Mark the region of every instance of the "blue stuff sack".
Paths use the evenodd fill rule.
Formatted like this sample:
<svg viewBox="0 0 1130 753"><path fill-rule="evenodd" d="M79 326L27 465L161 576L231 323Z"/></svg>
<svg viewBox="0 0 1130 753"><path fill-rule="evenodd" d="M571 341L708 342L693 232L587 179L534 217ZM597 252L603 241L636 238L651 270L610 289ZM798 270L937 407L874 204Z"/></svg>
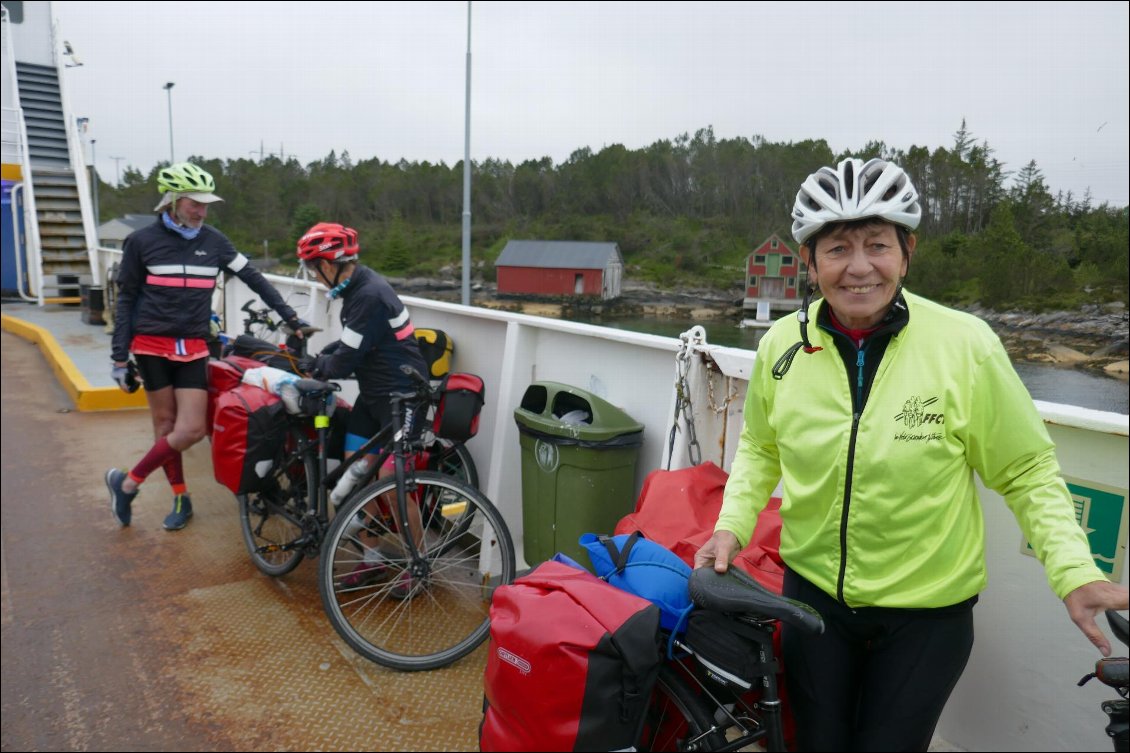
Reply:
<svg viewBox="0 0 1130 753"><path fill-rule="evenodd" d="M579 544L587 550L596 575L611 584L650 601L660 608L660 628L671 631L672 635L685 631L688 616L693 608L687 585L692 569L676 555L661 545L645 538L637 531L631 534L611 536L586 533L580 537Z"/></svg>

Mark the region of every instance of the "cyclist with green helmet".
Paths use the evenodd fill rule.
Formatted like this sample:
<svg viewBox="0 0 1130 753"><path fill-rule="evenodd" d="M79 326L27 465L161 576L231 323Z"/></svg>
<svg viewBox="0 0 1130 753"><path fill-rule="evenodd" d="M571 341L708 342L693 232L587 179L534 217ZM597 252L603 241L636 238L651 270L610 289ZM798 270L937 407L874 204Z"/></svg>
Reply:
<svg viewBox="0 0 1130 753"><path fill-rule="evenodd" d="M141 484L156 468L163 467L173 492L173 508L163 522L166 530L180 530L193 514L183 470L182 453L206 435L208 343L211 325L213 293L220 273L234 273L296 331L305 324L279 294L219 230L205 224L210 204L221 201L210 173L186 161L159 170L157 183L162 197L155 210L159 213L154 224L132 233L123 244L122 259L116 281L118 289L111 354L113 378L124 391L136 391L138 375L146 391L156 442L129 472L114 468L105 474L113 516L122 527L130 525L132 504Z"/></svg>

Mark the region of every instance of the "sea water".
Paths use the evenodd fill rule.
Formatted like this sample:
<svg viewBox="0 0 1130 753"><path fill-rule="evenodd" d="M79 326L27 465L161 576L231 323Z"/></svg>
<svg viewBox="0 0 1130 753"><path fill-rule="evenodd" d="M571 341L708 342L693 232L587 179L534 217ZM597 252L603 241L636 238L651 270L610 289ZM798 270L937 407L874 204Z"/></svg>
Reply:
<svg viewBox="0 0 1130 753"><path fill-rule="evenodd" d="M1103 375L1099 372L1083 368L1030 362L1014 362L1014 366L1033 399L1125 414L1130 413L1130 386L1127 381ZM707 343L755 350L766 329L754 327L739 327L728 319L706 320L695 322L664 318L633 317L594 320L589 323L625 330L676 337L697 324L704 327Z"/></svg>

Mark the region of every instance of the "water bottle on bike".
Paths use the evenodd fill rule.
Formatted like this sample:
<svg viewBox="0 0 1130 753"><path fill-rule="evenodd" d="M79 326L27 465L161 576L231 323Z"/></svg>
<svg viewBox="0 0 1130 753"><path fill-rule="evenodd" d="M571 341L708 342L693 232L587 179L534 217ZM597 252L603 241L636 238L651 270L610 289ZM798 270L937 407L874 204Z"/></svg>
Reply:
<svg viewBox="0 0 1130 753"><path fill-rule="evenodd" d="M337 509L357 486L371 468L373 460L372 456L367 455L356 460L342 476L331 492L330 499L334 509Z"/></svg>

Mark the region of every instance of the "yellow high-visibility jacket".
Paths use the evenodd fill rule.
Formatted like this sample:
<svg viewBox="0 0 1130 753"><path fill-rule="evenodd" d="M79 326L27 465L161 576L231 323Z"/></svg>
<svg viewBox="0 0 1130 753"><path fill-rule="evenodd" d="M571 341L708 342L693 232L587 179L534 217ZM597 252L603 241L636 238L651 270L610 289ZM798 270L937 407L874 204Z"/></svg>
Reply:
<svg viewBox="0 0 1130 753"><path fill-rule="evenodd" d="M910 321L890 339L861 414L853 417L854 378L849 376L830 333L811 323L808 328L811 343L822 351L797 353L788 372L778 381L770 372L780 356L801 339L796 315L777 321L760 342L745 404L744 424L716 529L732 531L744 547L759 515L779 481L783 481L781 557L790 568L848 606L919 608L949 606L979 593L986 585L984 525L973 473L1004 498L1043 565L1052 590L1061 598L1079 586L1105 577L1093 562L1056 458L1054 444L997 336L982 320L903 291ZM810 321L816 323L820 300L809 306Z"/></svg>

